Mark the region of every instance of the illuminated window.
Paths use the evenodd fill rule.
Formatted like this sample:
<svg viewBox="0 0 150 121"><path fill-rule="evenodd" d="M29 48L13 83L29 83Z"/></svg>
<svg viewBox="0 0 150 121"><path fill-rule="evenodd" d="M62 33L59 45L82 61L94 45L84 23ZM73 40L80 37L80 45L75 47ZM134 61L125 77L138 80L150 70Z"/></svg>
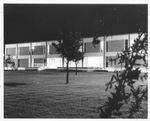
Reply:
<svg viewBox="0 0 150 121"><path fill-rule="evenodd" d="M101 48L100 46L100 52L103 52L103 41L101 41L100 44Z"/></svg>
<svg viewBox="0 0 150 121"><path fill-rule="evenodd" d="M34 61L34 67L43 67L45 62L45 59L41 58L35 58Z"/></svg>
<svg viewBox="0 0 150 121"><path fill-rule="evenodd" d="M62 58L47 58L47 67L52 68L62 67Z"/></svg>
<svg viewBox="0 0 150 121"><path fill-rule="evenodd" d="M103 66L103 58L101 57L85 57L84 60L84 67L89 67L98 68L102 68Z"/></svg>
<svg viewBox="0 0 150 121"><path fill-rule="evenodd" d="M47 48L47 52L49 55L50 51L50 45L48 45Z"/></svg>
<svg viewBox="0 0 150 121"><path fill-rule="evenodd" d="M76 67L75 62L74 61L70 61L69 63L69 67ZM82 67L82 60L80 60L77 65L78 67ZM66 59L64 59L64 67L66 67Z"/></svg>
<svg viewBox="0 0 150 121"><path fill-rule="evenodd" d="M83 50L83 46L80 46L79 51L82 52Z"/></svg>

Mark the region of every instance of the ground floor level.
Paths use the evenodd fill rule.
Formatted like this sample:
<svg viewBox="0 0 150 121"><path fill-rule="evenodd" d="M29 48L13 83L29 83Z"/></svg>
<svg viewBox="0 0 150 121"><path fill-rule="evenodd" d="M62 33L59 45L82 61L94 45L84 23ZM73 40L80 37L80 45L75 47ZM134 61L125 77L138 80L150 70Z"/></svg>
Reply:
<svg viewBox="0 0 150 121"><path fill-rule="evenodd" d="M51 68L66 67L66 60L60 57L43 58L33 58L27 57L29 58L22 58L14 59L15 65L16 68L27 67L44 67ZM84 59L79 61L77 65L79 67L83 67L98 68L102 68L104 67L103 58L104 57L98 56L94 56L92 57L84 57ZM69 67L76 67L76 66L75 62L71 61L69 63ZM13 65L11 64L7 64L7 66L6 65L5 63L5 67L11 67Z"/></svg>
<svg viewBox="0 0 150 121"><path fill-rule="evenodd" d="M40 70L45 69L52 69L65 68L66 66L66 60L60 57L56 57L40 58L38 57L34 58L28 57L26 58L22 58L14 59L15 66L13 68L11 63L9 64L5 64L5 70L13 70L11 69L25 70L27 68L36 68ZM110 58L112 58L115 56L106 56L105 60L103 56L85 56L84 59L79 61L77 65L80 69L82 68L86 69L85 68L93 70L105 70L109 71L122 70L124 68L124 64L119 64L119 60L114 61L110 61ZM75 62L71 61L69 63L69 67L73 68L77 67L76 66ZM145 68L141 68L141 71L145 72L146 70Z"/></svg>

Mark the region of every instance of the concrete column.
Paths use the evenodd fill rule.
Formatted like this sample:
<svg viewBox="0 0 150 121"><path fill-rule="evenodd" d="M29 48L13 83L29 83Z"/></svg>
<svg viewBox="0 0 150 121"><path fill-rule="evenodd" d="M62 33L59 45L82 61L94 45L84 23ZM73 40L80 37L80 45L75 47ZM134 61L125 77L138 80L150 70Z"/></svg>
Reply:
<svg viewBox="0 0 150 121"><path fill-rule="evenodd" d="M84 58L80 61L82 61L82 65L80 66L84 67Z"/></svg>
<svg viewBox="0 0 150 121"><path fill-rule="evenodd" d="M34 66L34 59L32 55L32 62L31 60L32 64L31 64L33 68Z"/></svg>
<svg viewBox="0 0 150 121"><path fill-rule="evenodd" d="M84 52L84 42L82 37L82 52ZM82 62L81 67L84 67L84 58L80 61ZM84 56L84 55L83 54L83 56Z"/></svg>
<svg viewBox="0 0 150 121"><path fill-rule="evenodd" d="M47 45L48 45L46 40L45 51L45 66L47 66L47 54L48 52L47 47L48 49Z"/></svg>
<svg viewBox="0 0 150 121"><path fill-rule="evenodd" d="M103 68L106 69L106 42L105 37L104 35L103 46Z"/></svg>
<svg viewBox="0 0 150 121"><path fill-rule="evenodd" d="M32 67L32 43L30 43L29 51L30 55L29 63L29 67Z"/></svg>
<svg viewBox="0 0 150 121"><path fill-rule="evenodd" d="M18 68L18 43L16 46L16 63L15 67Z"/></svg>
<svg viewBox="0 0 150 121"><path fill-rule="evenodd" d="M128 47L132 46L130 44L130 34L128 34Z"/></svg>
<svg viewBox="0 0 150 121"><path fill-rule="evenodd" d="M64 58L62 58L62 67L64 67Z"/></svg>

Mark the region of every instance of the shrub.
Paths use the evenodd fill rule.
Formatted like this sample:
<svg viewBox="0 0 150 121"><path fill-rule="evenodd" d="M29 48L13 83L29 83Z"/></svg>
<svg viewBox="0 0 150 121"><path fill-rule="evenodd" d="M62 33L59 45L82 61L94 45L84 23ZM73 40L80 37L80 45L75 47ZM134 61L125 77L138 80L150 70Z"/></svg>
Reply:
<svg viewBox="0 0 150 121"><path fill-rule="evenodd" d="M127 117L130 118L134 117L134 115L137 111L138 113L142 107L141 106L142 101L145 100L147 101L147 93L148 87L147 85L143 83L140 85L136 86L135 83L141 81L142 83L145 79L147 81L148 76L147 73L142 74L140 69L141 68L136 66L139 65L145 67L147 70L148 65L148 61L147 56L148 58L148 51L147 53L148 47L147 33L139 33L139 37L134 40L134 44L130 47L120 53L117 54L117 58L113 59L114 60L119 59L119 64L125 63L124 64L124 69L121 71L116 71L114 75L112 77L110 81L106 85L106 91L108 91L108 89L113 89L116 91L111 91L110 94L112 96L108 96L108 98L104 105L100 107L99 106L100 113L100 117L102 118L106 118L119 117L123 116L122 107L126 104L130 105L128 110L127 113ZM136 62L138 59L143 60L144 64L137 64Z"/></svg>

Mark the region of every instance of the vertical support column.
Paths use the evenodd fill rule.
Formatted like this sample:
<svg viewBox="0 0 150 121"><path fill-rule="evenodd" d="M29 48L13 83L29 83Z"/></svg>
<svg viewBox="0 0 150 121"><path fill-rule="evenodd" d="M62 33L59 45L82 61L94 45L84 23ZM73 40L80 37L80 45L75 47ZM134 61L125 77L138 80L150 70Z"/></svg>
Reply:
<svg viewBox="0 0 150 121"><path fill-rule="evenodd" d="M32 67L32 43L30 43L29 51L30 55L29 63L29 67Z"/></svg>
<svg viewBox="0 0 150 121"><path fill-rule="evenodd" d="M48 58L49 60L50 57L50 45L51 44L47 43L47 67L51 66L49 64Z"/></svg>
<svg viewBox="0 0 150 121"><path fill-rule="evenodd" d="M14 67L18 68L18 43L16 46L16 66Z"/></svg>
<svg viewBox="0 0 150 121"><path fill-rule="evenodd" d="M103 46L103 68L106 69L106 42L105 37L104 35Z"/></svg>
<svg viewBox="0 0 150 121"><path fill-rule="evenodd" d="M5 46L4 53L5 57L7 54L7 52L6 45L3 46Z"/></svg>
<svg viewBox="0 0 150 121"><path fill-rule="evenodd" d="M45 65L47 68L47 52L48 54L47 45L48 45L46 40L45 51Z"/></svg>
<svg viewBox="0 0 150 121"><path fill-rule="evenodd" d="M35 44L33 47L33 43L31 43L31 67L34 67L34 54Z"/></svg>
<svg viewBox="0 0 150 121"><path fill-rule="evenodd" d="M3 68L4 70L6 65L4 64L6 64L5 61L6 51L6 47L4 43L3 54Z"/></svg>
<svg viewBox="0 0 150 121"><path fill-rule="evenodd" d="M84 42L82 37L82 52L84 52ZM83 64L84 61L84 57L81 61L81 67L84 67L84 62Z"/></svg>
<svg viewBox="0 0 150 121"><path fill-rule="evenodd" d="M100 56L99 54L100 61L99 63L101 63L99 65L101 66L99 68L103 67L102 66L101 57L102 50L101 41L103 40L100 40L99 45L99 49L100 47L99 52Z"/></svg>
<svg viewBox="0 0 150 121"><path fill-rule="evenodd" d="M84 67L84 58L81 60L82 64L81 66Z"/></svg>
<svg viewBox="0 0 150 121"><path fill-rule="evenodd" d="M34 67L34 59L32 54L32 62L31 60L32 64L31 63L32 66L30 67Z"/></svg>
<svg viewBox="0 0 150 121"><path fill-rule="evenodd" d="M62 67L64 67L64 58L62 58Z"/></svg>
<svg viewBox="0 0 150 121"><path fill-rule="evenodd" d="M128 47L130 47L131 46L130 41L130 34L128 34Z"/></svg>

